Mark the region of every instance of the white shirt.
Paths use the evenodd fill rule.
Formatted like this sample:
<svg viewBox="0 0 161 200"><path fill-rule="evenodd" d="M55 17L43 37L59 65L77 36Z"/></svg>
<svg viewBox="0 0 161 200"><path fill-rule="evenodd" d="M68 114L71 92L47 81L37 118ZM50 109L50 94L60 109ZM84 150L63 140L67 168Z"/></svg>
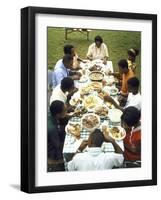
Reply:
<svg viewBox="0 0 161 200"><path fill-rule="evenodd" d="M50 106L52 102L56 100L59 100L65 103L66 103L67 99L67 93L65 93L61 90L60 85L61 84L58 85L54 88L53 89L52 94L50 98Z"/></svg>
<svg viewBox="0 0 161 200"><path fill-rule="evenodd" d="M128 98L126 103L125 108L132 106L138 108L136 109L141 110L141 95L139 91L136 95L135 95L131 93L128 94Z"/></svg>
<svg viewBox="0 0 161 200"><path fill-rule="evenodd" d="M93 43L89 46L88 50L87 57L91 57L93 59L102 59L106 57L109 57L108 49L106 45L107 44L102 43L99 49L98 47L97 47L95 43Z"/></svg>
<svg viewBox="0 0 161 200"><path fill-rule="evenodd" d="M107 153L102 152L101 148L96 147L92 147L91 149L90 147L88 152L80 153L76 154L70 162L68 162L68 170L71 171L81 171L96 170L100 170L111 169L115 166L116 167L118 167L122 165L124 159L122 154L114 153L113 152L111 153L107 152Z"/></svg>

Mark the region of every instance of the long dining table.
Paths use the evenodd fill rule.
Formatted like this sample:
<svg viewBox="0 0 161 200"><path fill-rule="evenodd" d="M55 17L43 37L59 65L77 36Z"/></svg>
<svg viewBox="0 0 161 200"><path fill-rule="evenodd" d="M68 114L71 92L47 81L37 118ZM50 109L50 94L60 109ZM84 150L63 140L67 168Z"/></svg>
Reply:
<svg viewBox="0 0 161 200"><path fill-rule="evenodd" d="M82 127L80 133L80 137L79 139L67 132L66 133L64 145L63 150L63 154L65 163L69 162L72 158L75 153L83 140L88 140L88 138L91 132L86 129L87 128ZM108 73L109 71L113 72L113 66L112 61L107 61L107 63L105 66L102 62L101 64L104 74L104 80L106 80L107 85L101 82L102 86L102 90L107 91L105 90L110 90L110 88L115 88L115 83L114 78L113 76L109 76ZM86 72L85 75L86 73L87 80L85 81L75 81L75 85L78 89L79 92L83 87L87 86L92 82L89 77L89 73L90 73L88 69L88 64L82 63L81 64L82 70ZM100 126L97 128L101 129L104 124L110 128L114 126L120 126L120 122L115 123L111 121L108 116L101 118L100 116ZM114 152L114 148L112 144L110 143L104 142L101 147L103 152ZM80 124L81 124L81 120L82 116L74 116L68 121ZM124 150L123 141L121 140L117 140L119 141L116 141L120 147ZM113 97L117 102L117 99L118 95L114 95ZM99 94L95 91L93 91L93 95L97 95L96 96ZM83 152L88 151L88 145L87 147ZM108 81L110 81L110 83L108 86ZM113 107L109 108L110 109ZM87 72L88 70L88 74Z"/></svg>

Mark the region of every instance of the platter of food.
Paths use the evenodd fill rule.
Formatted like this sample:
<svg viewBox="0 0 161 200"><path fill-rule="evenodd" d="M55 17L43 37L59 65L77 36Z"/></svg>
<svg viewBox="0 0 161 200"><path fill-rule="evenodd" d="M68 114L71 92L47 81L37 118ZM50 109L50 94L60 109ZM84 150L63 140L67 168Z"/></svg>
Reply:
<svg viewBox="0 0 161 200"><path fill-rule="evenodd" d="M79 117L80 117L84 114L88 112L88 111L84 106L80 105L76 107L74 111L74 116Z"/></svg>
<svg viewBox="0 0 161 200"><path fill-rule="evenodd" d="M94 65L89 68L90 71L101 71L102 70L102 66L94 64Z"/></svg>
<svg viewBox="0 0 161 200"><path fill-rule="evenodd" d="M104 74L102 72L96 71L94 71L90 73L89 76L90 80L93 81L102 81L104 77Z"/></svg>
<svg viewBox="0 0 161 200"><path fill-rule="evenodd" d="M80 96L80 92L79 91L75 93L74 94L71 98L69 102L69 103L71 106L75 106L80 103L82 102L82 100Z"/></svg>
<svg viewBox="0 0 161 200"><path fill-rule="evenodd" d="M98 96L92 95L90 95L86 97L85 98L83 102L84 107L87 109L92 109L96 107L97 105L101 105L103 101L102 102L102 98L101 100Z"/></svg>
<svg viewBox="0 0 161 200"><path fill-rule="evenodd" d="M89 94L92 90L93 92L93 89L91 85L89 84L81 88L80 93L82 95L84 95Z"/></svg>
<svg viewBox="0 0 161 200"><path fill-rule="evenodd" d="M93 131L100 126L100 117L97 115L93 113L88 113L84 115L83 116L81 120L81 123L82 127L88 130L89 131Z"/></svg>
<svg viewBox="0 0 161 200"><path fill-rule="evenodd" d="M123 140L125 138L126 134L125 128L124 130L121 126L114 126L116 127L109 128L109 134L113 139L118 140L116 141Z"/></svg>
<svg viewBox="0 0 161 200"><path fill-rule="evenodd" d="M98 105L100 106L96 106L94 110L96 112L94 113L98 115L102 118L104 118L108 116L109 109L108 108L106 105Z"/></svg>
<svg viewBox="0 0 161 200"><path fill-rule="evenodd" d="M81 127L80 123L76 122L72 122L68 121L70 122L66 125L65 129L66 133L70 134L74 136L78 139L80 138L80 135Z"/></svg>
<svg viewBox="0 0 161 200"><path fill-rule="evenodd" d="M114 108L112 109L110 109L108 115L111 122L115 123L119 123L121 120L122 111L118 109Z"/></svg>
<svg viewBox="0 0 161 200"><path fill-rule="evenodd" d="M99 82L92 82L90 85L92 89L98 92L100 92L102 89L102 84Z"/></svg>

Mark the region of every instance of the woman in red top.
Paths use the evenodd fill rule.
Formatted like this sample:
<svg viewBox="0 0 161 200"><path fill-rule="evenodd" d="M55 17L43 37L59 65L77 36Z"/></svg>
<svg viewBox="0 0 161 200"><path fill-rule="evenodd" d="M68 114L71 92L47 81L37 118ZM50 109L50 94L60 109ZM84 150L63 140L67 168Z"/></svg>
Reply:
<svg viewBox="0 0 161 200"><path fill-rule="evenodd" d="M125 109L121 118L122 127L124 127L126 131L126 136L124 140L124 146L125 150L124 151L124 155L125 161L132 161L141 160L141 131L140 116L140 112L137 108L133 107L129 107Z"/></svg>

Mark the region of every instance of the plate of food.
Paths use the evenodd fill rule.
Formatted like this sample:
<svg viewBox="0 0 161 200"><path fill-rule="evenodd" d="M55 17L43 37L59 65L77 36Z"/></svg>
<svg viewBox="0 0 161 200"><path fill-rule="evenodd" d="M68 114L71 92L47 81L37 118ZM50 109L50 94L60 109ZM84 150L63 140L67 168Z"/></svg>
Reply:
<svg viewBox="0 0 161 200"><path fill-rule="evenodd" d="M69 121L65 128L66 133L70 134L74 136L78 139L80 138L81 126L82 125L78 122L71 122Z"/></svg>
<svg viewBox="0 0 161 200"><path fill-rule="evenodd" d="M117 89L119 88L113 87L115 88L111 88L110 91L110 95L113 96L117 95L119 90Z"/></svg>
<svg viewBox="0 0 161 200"><path fill-rule="evenodd" d="M116 127L109 128L109 135L114 139L118 141L123 140L125 138L126 134L126 133L125 129L120 126L114 126Z"/></svg>
<svg viewBox="0 0 161 200"><path fill-rule="evenodd" d="M103 64L103 60L100 59L96 59L91 62L93 65L96 64Z"/></svg>
<svg viewBox="0 0 161 200"><path fill-rule="evenodd" d="M90 73L89 76L90 80L93 81L102 81L104 77L104 74L102 72L96 71L94 71Z"/></svg>
<svg viewBox="0 0 161 200"><path fill-rule="evenodd" d="M94 64L93 66L90 66L89 70L92 71L101 71L102 70L102 66Z"/></svg>
<svg viewBox="0 0 161 200"><path fill-rule="evenodd" d="M91 88L94 88L92 89L98 92L100 92L102 89L102 84L99 82L93 82L90 84Z"/></svg>
<svg viewBox="0 0 161 200"><path fill-rule="evenodd" d="M88 111L84 106L80 105L76 107L74 111L74 116L79 117L88 112Z"/></svg>
<svg viewBox="0 0 161 200"><path fill-rule="evenodd" d="M93 89L90 84L87 85L81 88L80 94L83 95L89 94Z"/></svg>
<svg viewBox="0 0 161 200"><path fill-rule="evenodd" d="M83 83L88 81L88 77L86 75L82 75L80 79L78 81L81 83Z"/></svg>
<svg viewBox="0 0 161 200"><path fill-rule="evenodd" d="M81 120L81 123L82 127L91 132L93 131L100 126L100 117L97 115L93 113L88 113L84 115L83 116Z"/></svg>
<svg viewBox="0 0 161 200"><path fill-rule="evenodd" d="M106 118L108 115L109 110L107 106L105 105L98 105L100 106L96 106L94 110L96 112L94 113L98 115L102 118Z"/></svg>
<svg viewBox="0 0 161 200"><path fill-rule="evenodd" d="M82 100L80 96L80 92L79 91L75 93L74 93L69 102L69 103L71 106L75 106L80 103L81 103Z"/></svg>
<svg viewBox="0 0 161 200"><path fill-rule="evenodd" d="M84 107L87 109L92 109L96 107L97 105L101 105L103 101L102 102L102 98L101 100L98 96L92 95L90 95L86 97L85 98L83 102Z"/></svg>
<svg viewBox="0 0 161 200"><path fill-rule="evenodd" d="M112 109L110 109L108 115L111 122L115 123L119 123L121 120L121 115L123 114L121 110L114 108Z"/></svg>

